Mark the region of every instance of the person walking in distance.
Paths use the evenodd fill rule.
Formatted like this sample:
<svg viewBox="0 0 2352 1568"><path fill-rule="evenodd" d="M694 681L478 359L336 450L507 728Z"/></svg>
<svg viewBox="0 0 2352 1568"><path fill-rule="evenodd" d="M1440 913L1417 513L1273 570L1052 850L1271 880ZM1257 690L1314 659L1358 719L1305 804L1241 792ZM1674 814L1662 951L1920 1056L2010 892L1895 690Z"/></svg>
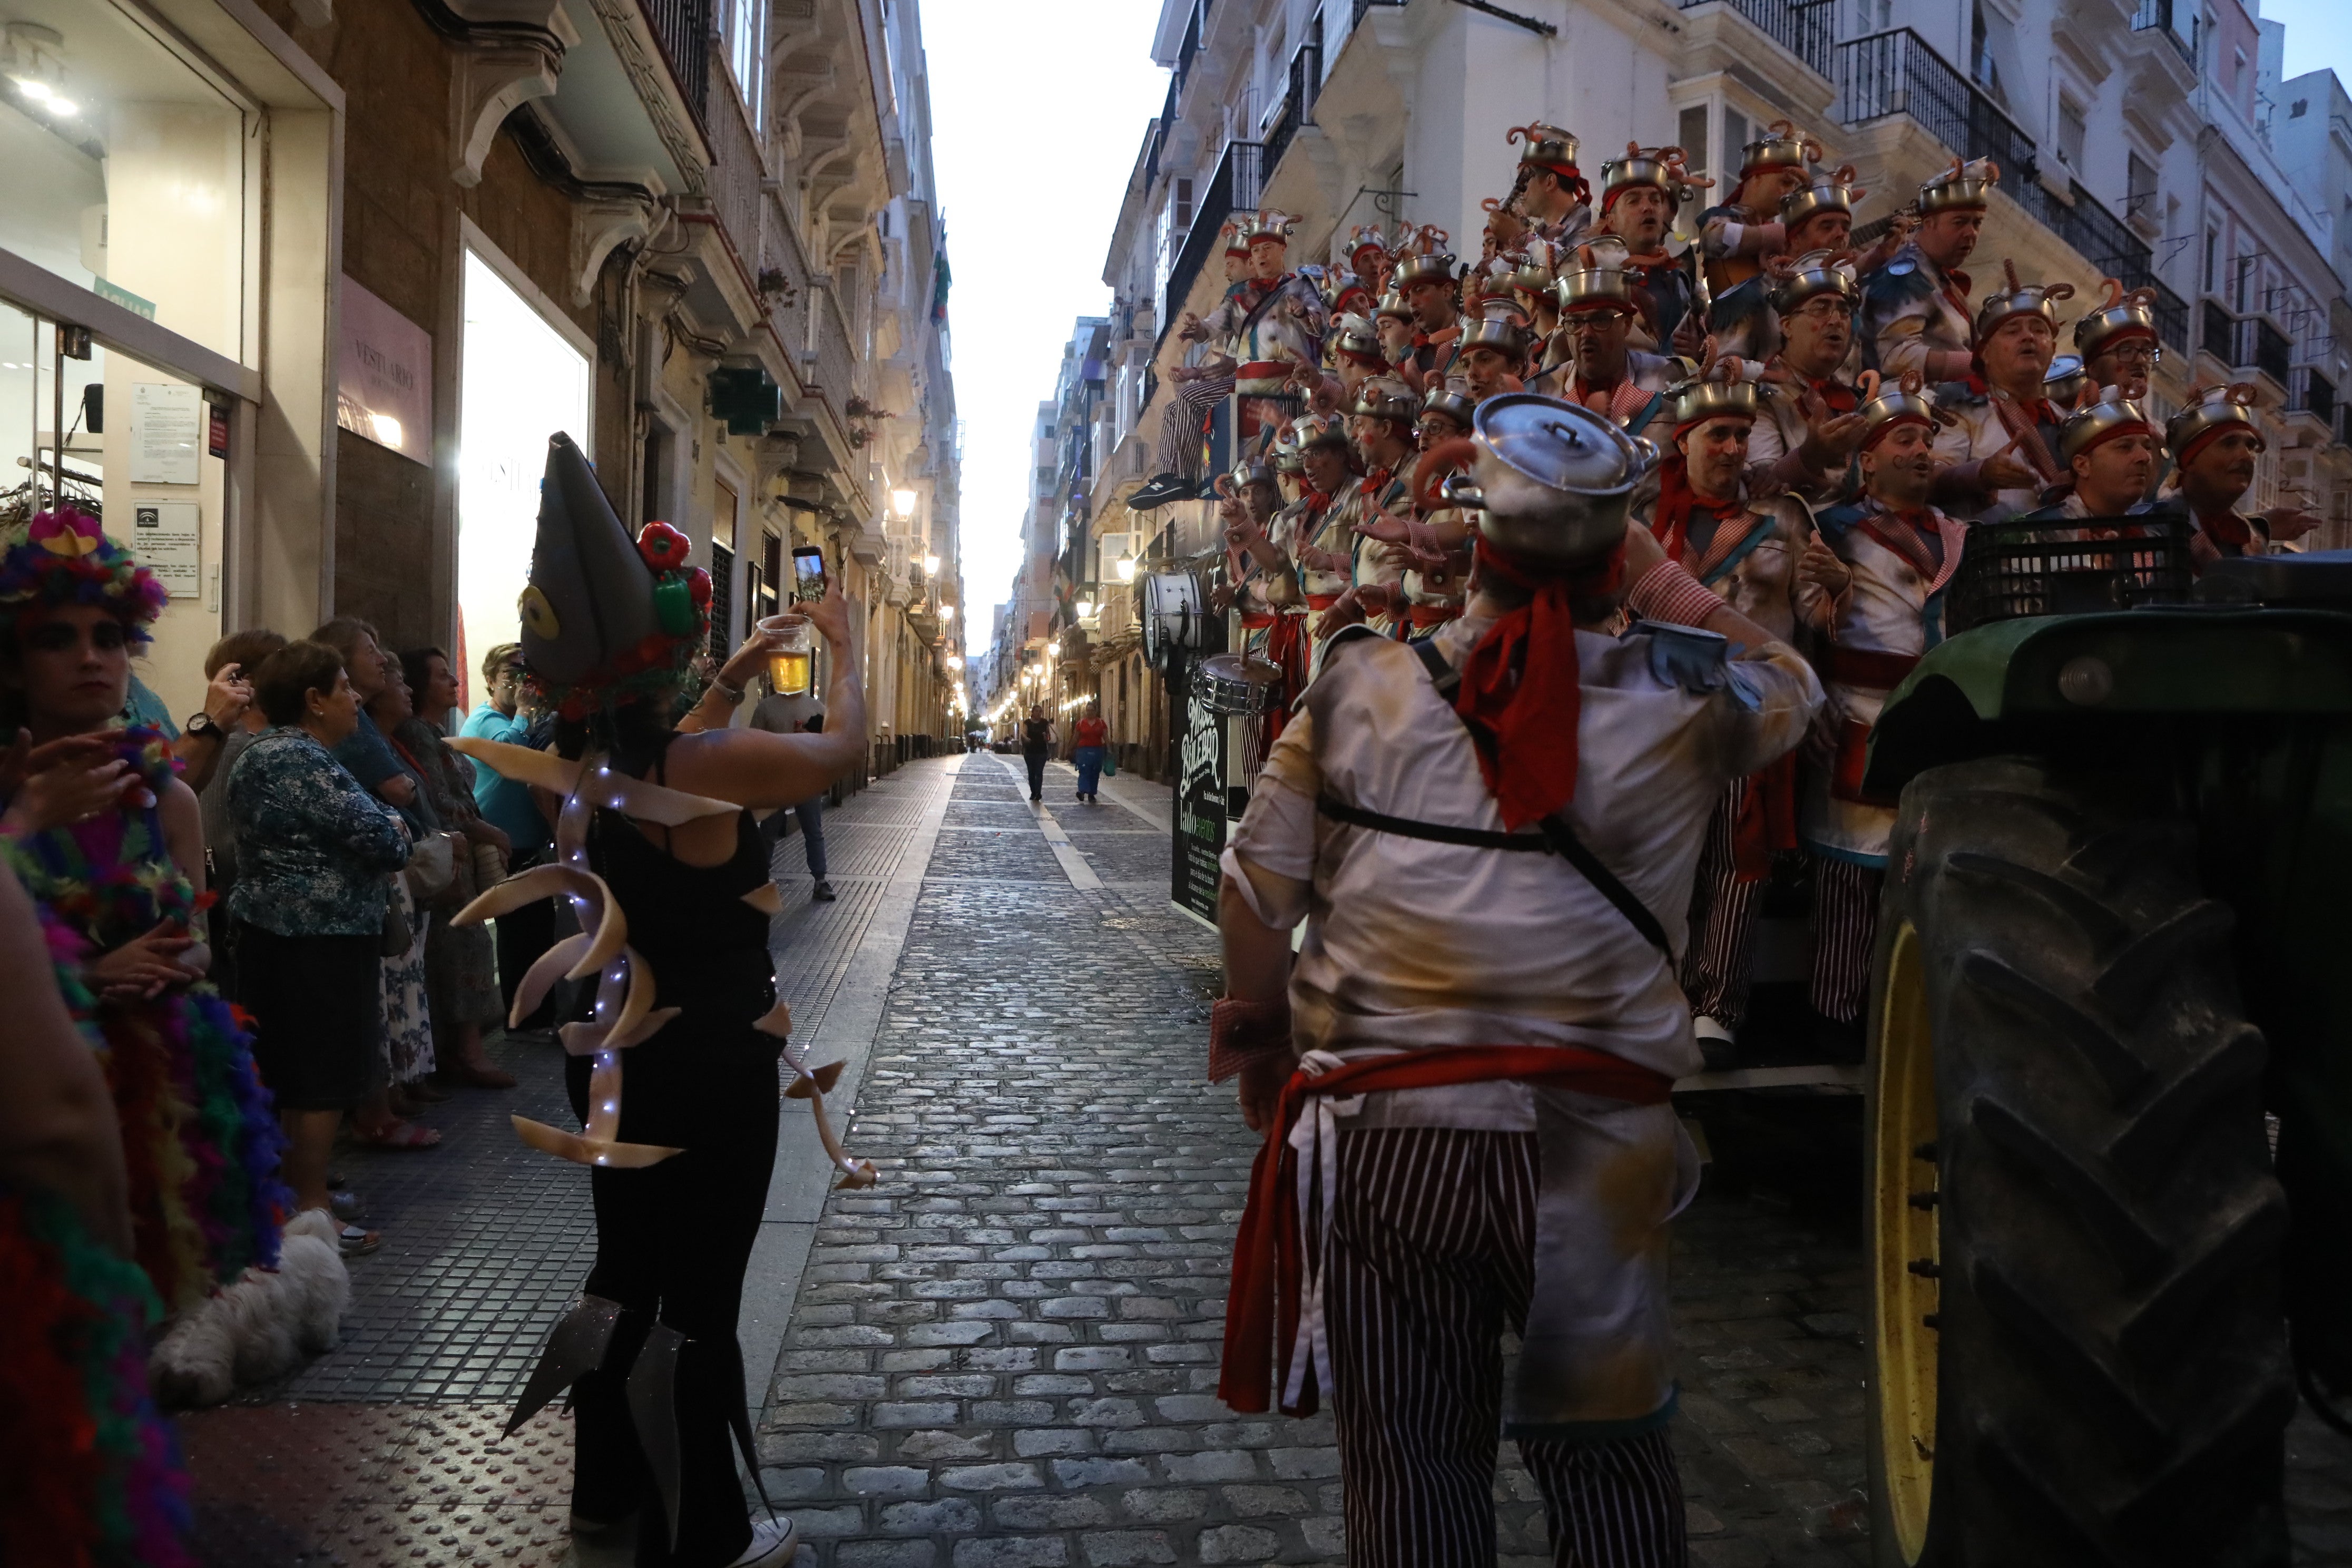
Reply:
<svg viewBox="0 0 2352 1568"><path fill-rule="evenodd" d="M1022 739L1023 755L1029 784L1029 797L1032 802L1041 802L1045 766L1059 738L1056 727L1048 720L1044 703L1034 703L1023 726Z"/></svg>
<svg viewBox="0 0 2352 1568"><path fill-rule="evenodd" d="M825 796L820 794L769 815L761 823L761 837L772 853L793 819L799 823L808 870L814 882L810 895L814 901L835 901L836 895L827 878L828 862L823 823ZM811 691L794 696L772 692L759 703L748 721L751 728L775 733L821 733L825 721L820 700ZM747 678L765 662L755 647L753 664L740 671L722 670L721 679Z"/></svg>
<svg viewBox="0 0 2352 1568"><path fill-rule="evenodd" d="M1073 760L1078 773L1076 799L1098 805L1098 784L1107 748L1108 726L1101 715L1100 701L1090 701L1074 731L1075 747Z"/></svg>

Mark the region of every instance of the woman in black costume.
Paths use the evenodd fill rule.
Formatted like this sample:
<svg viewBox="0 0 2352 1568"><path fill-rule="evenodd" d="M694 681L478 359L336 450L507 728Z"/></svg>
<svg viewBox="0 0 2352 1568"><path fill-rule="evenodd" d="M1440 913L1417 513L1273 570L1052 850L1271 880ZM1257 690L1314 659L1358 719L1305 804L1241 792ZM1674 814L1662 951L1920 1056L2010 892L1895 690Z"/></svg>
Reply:
<svg viewBox="0 0 2352 1568"><path fill-rule="evenodd" d="M576 1378L574 1533L615 1536L635 1519L637 1568L777 1568L797 1547L789 1521L748 1519L735 1466L739 1433L748 1447L743 1368L735 1335L744 1272L761 1217L776 1147L782 1029L767 943L772 895L752 810L806 800L857 764L866 728L853 616L836 587L807 612L832 651L826 731L784 735L725 724L765 648L756 638L740 650L693 711L672 728L678 674L706 635L707 579L685 565L688 542L658 522L631 542L573 444L552 439L530 584L522 598L525 664L559 716L555 757L484 742L456 742L500 771L554 789L560 865L524 874L580 901L584 936L536 968L517 993L517 1014L534 1006L559 970L580 964L617 908L628 944L606 955L598 1006L567 1029L567 1085L582 1135L517 1121L526 1141L590 1165L599 1251L579 1310L558 1329L517 1423ZM624 992L643 985L667 1022ZM465 912L472 919L498 911L495 893Z"/></svg>

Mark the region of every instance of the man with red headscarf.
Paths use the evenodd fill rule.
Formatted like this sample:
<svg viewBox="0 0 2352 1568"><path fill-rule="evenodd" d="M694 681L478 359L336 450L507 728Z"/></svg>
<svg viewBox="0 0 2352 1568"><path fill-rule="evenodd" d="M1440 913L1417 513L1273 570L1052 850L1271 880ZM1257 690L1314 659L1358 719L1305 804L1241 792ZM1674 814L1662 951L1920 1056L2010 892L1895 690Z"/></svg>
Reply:
<svg viewBox="0 0 2352 1568"><path fill-rule="evenodd" d="M1228 993L1212 1016L1211 1076L1240 1072L1244 1117L1266 1133L1237 1245L1220 1395L1238 1410L1335 1408L1349 1560L1360 1568L1492 1563L1497 1436L1513 1436L1547 1504L1557 1561L1661 1568L1685 1563L1684 1511L1667 1426L1674 1410L1663 1229L1696 1185L1696 1162L1667 1101L1672 1080L1700 1065L1674 966L1703 827L1725 784L1794 747L1820 701L1818 681L1798 653L1699 585L1622 511L1642 461L1601 416L1551 399L1521 396L1480 411L1478 582L1466 615L1416 646L1342 631L1260 776L1223 864L1221 911ZM1517 473L1580 471L1591 489L1530 493L1514 485L1491 442L1501 419ZM1499 1338L1509 1330L1524 1346L1507 1411ZM1612 636L1621 605L1652 622ZM1295 968L1288 933L1307 921Z"/></svg>
<svg viewBox="0 0 2352 1568"><path fill-rule="evenodd" d="M1667 235L1685 191L1709 183L1693 179L1685 172L1682 148L1646 149L1628 142L1625 157L1603 163L1600 215L1593 227L1622 239L1628 252L1623 267L1647 309L1656 345L1667 344L1691 308L1693 296L1689 262L1674 249Z"/></svg>
<svg viewBox="0 0 2352 1568"><path fill-rule="evenodd" d="M1862 1006L1866 995L1895 803L1864 789L1864 771L1870 731L1888 695L1944 635L1944 593L1958 566L1969 526L1927 504L1937 473L1935 448L1937 402L1909 375L1864 405L1859 466L1864 494L1856 503L1819 513L1817 540L1799 566L1833 606L1828 641L1817 658L1829 697L1816 728L1815 762L1801 796L1799 835L1814 859L1815 952L1811 998L1825 1045L1860 1059Z"/></svg>
<svg viewBox="0 0 2352 1568"><path fill-rule="evenodd" d="M1815 536L1810 511L1790 494L1751 500L1745 483L1750 429L1759 423L1759 394L1754 383L1696 381L1670 393L1671 445L1654 477L1633 496L1632 516L1650 528L1670 558L1780 642L1794 645L1827 629L1831 603L1797 568ZM1682 972L1699 1043L1713 1066L1729 1066L1731 1045L1745 1016L1755 920L1774 854L1796 849L1797 770L1792 753L1752 775L1733 781L1710 822L1694 889L1692 940Z"/></svg>

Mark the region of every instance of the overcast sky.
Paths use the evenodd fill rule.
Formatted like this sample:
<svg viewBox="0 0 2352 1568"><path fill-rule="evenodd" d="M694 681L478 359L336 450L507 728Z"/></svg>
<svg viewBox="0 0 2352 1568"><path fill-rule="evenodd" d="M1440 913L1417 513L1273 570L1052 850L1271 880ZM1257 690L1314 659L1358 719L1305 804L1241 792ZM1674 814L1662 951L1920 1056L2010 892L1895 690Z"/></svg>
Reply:
<svg viewBox="0 0 2352 1568"><path fill-rule="evenodd" d="M2289 79L2320 68L2333 68L2348 89L2352 89L2352 7L2343 0L2261 0L2259 14L2263 19L2278 21L2285 26L2283 76Z"/></svg>
<svg viewBox="0 0 2352 1568"><path fill-rule="evenodd" d="M1005 599L1019 560L1019 529L1027 500L1029 430L1037 402L1051 395L1061 353L1076 316L1106 313L1111 292L1099 279L1127 177L1166 92L1167 73L1150 63L1150 45L1160 0L926 0L922 16L934 124L933 155L953 282L950 304L955 390L962 426L961 515L968 652L986 647L993 605Z"/></svg>

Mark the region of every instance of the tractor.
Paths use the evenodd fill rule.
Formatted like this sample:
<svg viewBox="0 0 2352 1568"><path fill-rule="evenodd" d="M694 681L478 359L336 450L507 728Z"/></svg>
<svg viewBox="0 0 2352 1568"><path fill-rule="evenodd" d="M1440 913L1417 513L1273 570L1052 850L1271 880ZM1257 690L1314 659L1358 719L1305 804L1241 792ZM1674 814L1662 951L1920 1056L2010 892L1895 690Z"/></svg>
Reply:
<svg viewBox="0 0 2352 1568"><path fill-rule="evenodd" d="M2352 886L2352 552L2222 560L2193 584L2183 526L2136 516L2050 532L2006 523L1972 535L1937 644L1891 697L1873 734L1864 786L1896 803L1869 1014L1864 1213L1871 1256L1869 1449L1876 1561L1892 1568L2284 1567L2284 1431L2300 1394L2341 1431L2334 1400L2352 1394L2352 959L2344 909Z"/></svg>

